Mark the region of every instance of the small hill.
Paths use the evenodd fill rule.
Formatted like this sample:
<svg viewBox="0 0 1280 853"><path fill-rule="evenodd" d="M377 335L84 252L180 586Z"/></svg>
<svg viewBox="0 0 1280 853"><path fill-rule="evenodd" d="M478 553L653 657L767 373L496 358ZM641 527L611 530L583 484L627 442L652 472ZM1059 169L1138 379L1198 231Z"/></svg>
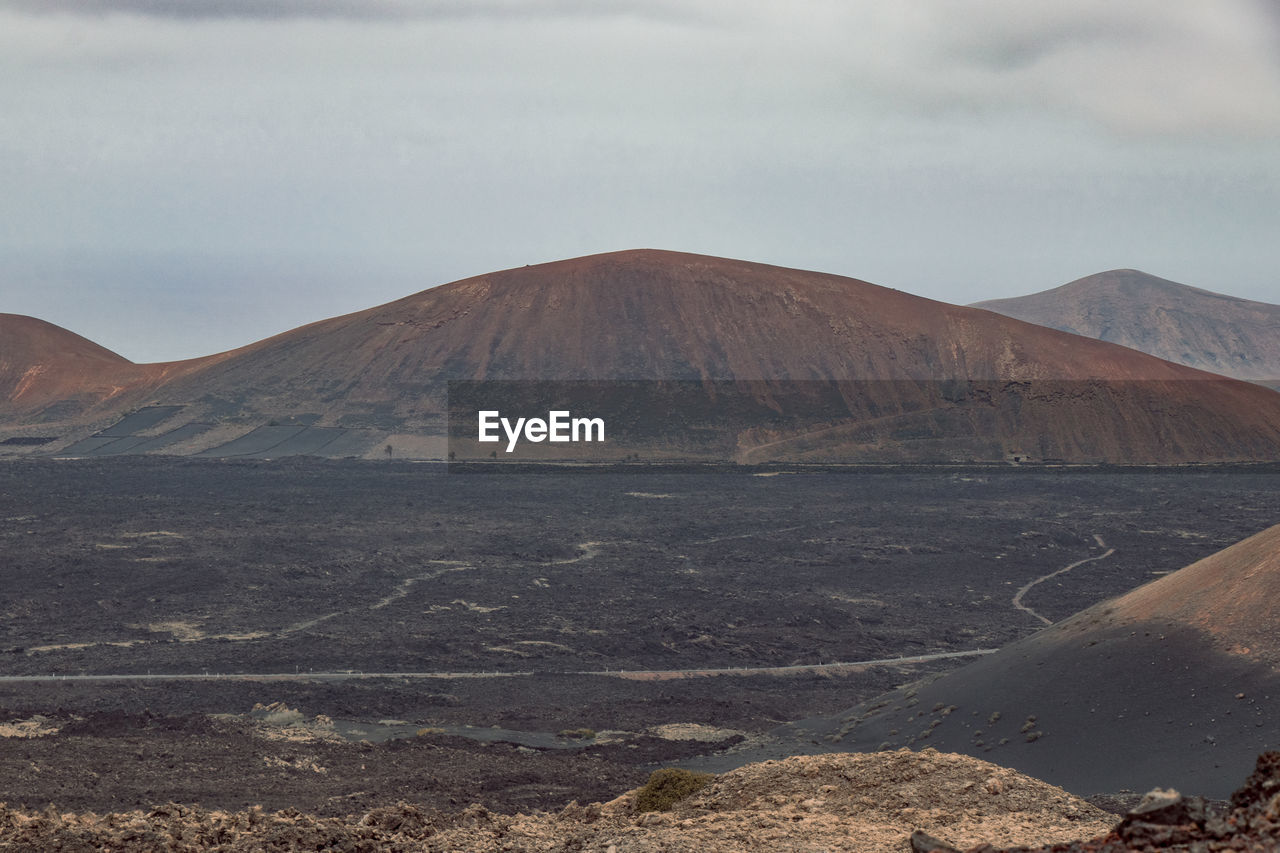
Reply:
<svg viewBox="0 0 1280 853"><path fill-rule="evenodd" d="M1007 316L1136 349L1170 361L1228 376L1280 387L1280 306L1233 297L1173 282L1132 269L1122 269L1095 274L1046 291L1020 297L979 302L973 306Z"/></svg>
<svg viewBox="0 0 1280 853"><path fill-rule="evenodd" d="M866 749L881 746L923 745L985 757L1082 794L1173 785L1184 793L1226 798L1260 752L1280 744L1280 720L1273 708L1280 691L1280 524L1118 598L1097 605L931 683L895 692L836 719L805 722L798 727L837 749Z"/></svg>
<svg viewBox="0 0 1280 853"><path fill-rule="evenodd" d="M135 380L137 367L123 357L65 329L36 318L11 314L0 314L0 404L9 410L35 409L56 402L67 404L84 403L107 398L121 386Z"/></svg>

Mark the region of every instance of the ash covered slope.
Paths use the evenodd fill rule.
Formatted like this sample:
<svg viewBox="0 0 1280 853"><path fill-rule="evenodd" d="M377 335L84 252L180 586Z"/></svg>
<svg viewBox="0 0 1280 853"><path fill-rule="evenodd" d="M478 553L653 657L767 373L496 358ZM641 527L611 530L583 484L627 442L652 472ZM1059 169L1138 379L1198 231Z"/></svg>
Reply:
<svg viewBox="0 0 1280 853"><path fill-rule="evenodd" d="M799 723L798 728L839 749L874 749L883 744L929 746L983 757L1082 794L1172 785L1184 793L1224 798L1250 769L1256 755L1280 742L1280 528L1276 526L1116 599L1098 604L930 684L890 694L836 719Z"/></svg>
<svg viewBox="0 0 1280 853"><path fill-rule="evenodd" d="M1046 291L1020 297L979 302L974 306L1052 328L1127 346L1170 361L1229 376L1280 387L1280 305L1252 301L1195 288L1129 269L1119 269L1095 274Z"/></svg>
<svg viewBox="0 0 1280 853"><path fill-rule="evenodd" d="M851 380L877 383L860 388L845 427L820 437L773 435L747 440L772 444L771 458L857 458L861 448L923 440L941 458L1001 458L1007 447L1031 446L1026 455L1090 461L1192 461L1271 458L1280 453L1280 398L1242 383L1227 382L1125 349L971 309L940 303L844 277L711 257L637 249L514 269L447 284L379 307L309 325L227 354L168 383L156 402L206 401L216 411L267 416L319 413L319 423L412 432L439 428L448 379L684 379ZM947 390L939 384L955 380L999 381L996 401ZM1088 394L1040 383L1097 383Z"/></svg>

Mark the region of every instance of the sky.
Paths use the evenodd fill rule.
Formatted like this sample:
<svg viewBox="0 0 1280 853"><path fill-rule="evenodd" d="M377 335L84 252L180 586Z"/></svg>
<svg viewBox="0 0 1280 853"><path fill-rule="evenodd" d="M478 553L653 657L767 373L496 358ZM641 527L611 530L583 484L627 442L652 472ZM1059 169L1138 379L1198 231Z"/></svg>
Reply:
<svg viewBox="0 0 1280 853"><path fill-rule="evenodd" d="M0 0L0 310L55 322L141 363L205 355L471 275L585 254L643 247L688 251L842 274L956 304L1037 292L1101 270L1130 267L1202 288L1280 303L1280 0L911 0L793 0L156 0Z"/></svg>

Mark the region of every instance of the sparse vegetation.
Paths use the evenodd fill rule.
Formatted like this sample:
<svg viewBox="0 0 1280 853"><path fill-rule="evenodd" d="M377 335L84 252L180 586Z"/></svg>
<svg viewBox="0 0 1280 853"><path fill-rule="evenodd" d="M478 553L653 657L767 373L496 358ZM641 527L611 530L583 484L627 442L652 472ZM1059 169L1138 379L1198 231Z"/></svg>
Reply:
<svg viewBox="0 0 1280 853"><path fill-rule="evenodd" d="M999 711L994 711L988 718L988 723L993 725L1000 720L1001 716Z"/></svg>
<svg viewBox="0 0 1280 853"><path fill-rule="evenodd" d="M558 734L560 738L579 740L592 740L596 738L597 734L595 730L588 728L580 728L578 729L569 729L561 730Z"/></svg>
<svg viewBox="0 0 1280 853"><path fill-rule="evenodd" d="M635 803L637 812L670 811L675 804L705 787L714 778L713 774L701 773L675 768L665 768L652 772L648 781L637 793Z"/></svg>

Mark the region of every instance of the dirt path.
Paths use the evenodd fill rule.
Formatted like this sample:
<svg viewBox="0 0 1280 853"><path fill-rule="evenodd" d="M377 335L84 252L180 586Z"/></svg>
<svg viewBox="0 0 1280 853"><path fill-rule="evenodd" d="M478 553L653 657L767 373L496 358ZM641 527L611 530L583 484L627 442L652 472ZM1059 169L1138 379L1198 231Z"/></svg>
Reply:
<svg viewBox="0 0 1280 853"><path fill-rule="evenodd" d="M226 633L206 634L194 630L181 634L174 634L173 639L181 643L195 643L216 641L247 642L269 639L283 639L338 617L365 610L379 610L407 596L414 585L438 578L448 573L474 570L474 566L458 561L433 561L431 563L445 563L446 567L400 581L390 593L373 603L335 611L305 620L288 624L275 630L261 630L238 633ZM26 651L27 655L58 651L75 650L101 646L113 646L127 648L153 641L149 639L138 638L128 640L71 642L30 647ZM598 543L585 543L592 546Z"/></svg>
<svg viewBox="0 0 1280 853"><path fill-rule="evenodd" d="M1012 599L1012 603L1015 608L1029 614L1046 625L1052 624L1051 620L1022 603L1025 595L1035 586L1054 577L1064 574L1084 564L1105 559L1115 553L1116 548L1109 548L1100 535L1094 533L1093 537L1099 547L1108 548L1104 553L1077 561L1062 568L1033 580L1019 589Z"/></svg>
<svg viewBox="0 0 1280 853"><path fill-rule="evenodd" d="M145 673L0 676L0 683L91 682L114 681L249 680L313 680L336 681L358 679L441 679L526 677L538 674L532 671L449 672L394 671L390 672L347 671L276 673ZM964 651L930 653L919 655L858 661L803 665L634 671L630 670L577 671L566 674L604 676L638 680L659 680L715 676L749 676L765 674L782 675L803 673L836 672L876 666L888 666L991 654L997 649L979 649Z"/></svg>
<svg viewBox="0 0 1280 853"><path fill-rule="evenodd" d="M660 680L720 676L780 675L807 673L823 673L836 674L859 670L874 666L887 666L926 662L945 659L978 656L995 653L998 649L979 649L963 651L931 653L920 655L849 662L782 666L748 667L648 671L612 670L576 673L577 674L615 677L634 680Z"/></svg>

